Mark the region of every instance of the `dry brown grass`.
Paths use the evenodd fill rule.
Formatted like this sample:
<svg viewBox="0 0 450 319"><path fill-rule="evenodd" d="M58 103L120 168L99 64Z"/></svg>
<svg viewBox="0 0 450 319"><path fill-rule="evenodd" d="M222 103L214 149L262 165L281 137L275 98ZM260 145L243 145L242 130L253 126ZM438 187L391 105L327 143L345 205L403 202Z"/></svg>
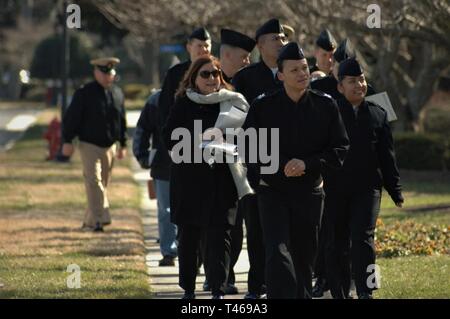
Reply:
<svg viewBox="0 0 450 319"><path fill-rule="evenodd" d="M44 272L49 268L53 268L57 259L74 256L82 270L85 263L97 260L102 269L100 277L91 273L93 280L98 280L99 286L108 285L110 275L106 268L114 269L118 266L114 260L118 258L129 268L130 272L136 272L136 277L126 279L136 284L136 295L142 297L143 291L148 290L144 259L144 250L141 220L140 216L138 190L133 180L127 161L117 162L109 190L113 223L106 228L105 233L97 234L80 230L85 208L85 197L79 157L77 152L69 165L43 161L46 155L46 143L41 137L44 126L55 114L51 111L47 111L40 117L38 125L30 130L23 139L9 152L0 154L0 280L6 284L0 291L0 296L14 297L29 296L28 287L22 277L28 274L20 265L24 266L30 262L40 265L39 271ZM105 287L96 294L95 287L82 297L110 297L133 296L133 290L119 290L115 295L113 291L122 284L116 280L113 284L115 288L110 291ZM48 291L41 289L41 295L32 295L32 297L54 297L50 285ZM128 286L129 282L124 281L121 286ZM22 269L10 269L18 266Z"/></svg>

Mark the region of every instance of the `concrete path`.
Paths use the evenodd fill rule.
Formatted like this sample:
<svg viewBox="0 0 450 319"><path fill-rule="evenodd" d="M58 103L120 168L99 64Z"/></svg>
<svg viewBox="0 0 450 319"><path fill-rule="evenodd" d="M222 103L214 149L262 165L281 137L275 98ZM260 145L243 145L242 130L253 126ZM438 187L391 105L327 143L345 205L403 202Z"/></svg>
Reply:
<svg viewBox="0 0 450 319"><path fill-rule="evenodd" d="M6 109L8 110L0 110L0 151L5 151L10 149L14 144L23 134L36 120L36 118L40 111L34 110Z"/></svg>

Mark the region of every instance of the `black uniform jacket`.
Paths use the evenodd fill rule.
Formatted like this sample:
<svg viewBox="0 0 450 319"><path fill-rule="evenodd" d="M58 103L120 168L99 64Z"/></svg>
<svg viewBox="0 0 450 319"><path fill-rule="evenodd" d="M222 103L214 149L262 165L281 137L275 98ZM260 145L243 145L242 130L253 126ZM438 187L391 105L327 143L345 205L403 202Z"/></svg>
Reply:
<svg viewBox="0 0 450 319"><path fill-rule="evenodd" d="M63 119L63 137L65 142L70 143L77 135L80 141L87 142L102 147L109 147L118 140L123 148L126 144L126 119L124 105L124 97L120 88L114 85L110 90L112 94L112 103L109 103L104 89L98 82L93 81L80 88L76 91Z"/></svg>
<svg viewBox="0 0 450 319"><path fill-rule="evenodd" d="M233 86L235 87L236 91L244 95L244 96L250 105L253 100L263 93L269 93L282 87L282 82L278 80L277 76L274 76L270 68L262 61L252 64L242 69L233 77L232 82Z"/></svg>
<svg viewBox="0 0 450 319"><path fill-rule="evenodd" d="M275 174L261 174L260 177L254 175L262 165L268 166L260 162L255 165L249 162L250 158L246 155L246 161L250 171L249 175L252 185L255 185L255 177L261 186L259 178L270 187L278 191L294 197L304 190L309 191L321 184L321 170L324 165L337 168L341 167L348 148L349 143L345 129L335 101L322 93L318 91L307 90L301 99L296 103L289 98L284 89L275 92L256 99L252 105L243 128L279 128L279 168ZM285 165L293 158L303 160L306 165L306 174L300 177L286 177L284 171ZM270 142L267 149L274 149Z"/></svg>
<svg viewBox="0 0 450 319"><path fill-rule="evenodd" d="M182 63L180 63L172 67L168 70L164 80L159 99L159 114L161 123L165 124L175 100L175 95L178 88L183 79L191 64L191 60L189 60Z"/></svg>
<svg viewBox="0 0 450 319"><path fill-rule="evenodd" d="M139 117L133 139L133 152L141 167L144 168L151 169L150 173L152 178L169 181L170 176L170 170L171 160L168 152L162 140L162 126L159 122L158 111L158 100L160 92L157 92L150 97L146 103ZM150 144L151 139L151 150L149 150Z"/></svg>
<svg viewBox="0 0 450 319"><path fill-rule="evenodd" d="M383 185L395 202L402 200L399 172L396 162L393 144L393 139L390 126L387 117L387 113L379 106L373 103L365 101L358 107L357 116L355 113L352 105L344 98L338 100L338 105L340 112L345 124L350 141L350 148L342 169L338 170L326 170L326 178L325 183L326 189L352 192L365 191L373 189L380 189Z"/></svg>

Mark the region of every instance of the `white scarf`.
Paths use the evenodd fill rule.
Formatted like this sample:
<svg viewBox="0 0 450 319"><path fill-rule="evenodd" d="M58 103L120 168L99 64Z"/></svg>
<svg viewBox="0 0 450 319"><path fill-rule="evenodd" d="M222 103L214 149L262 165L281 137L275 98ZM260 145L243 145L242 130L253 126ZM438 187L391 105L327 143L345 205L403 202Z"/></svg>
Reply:
<svg viewBox="0 0 450 319"><path fill-rule="evenodd" d="M242 94L224 89L218 91L207 95L200 94L190 89L189 88L186 92L187 97L194 102L200 104L215 104L220 103L220 114L215 123L214 127L219 129L223 132L225 132L226 128L240 128L244 122L250 106ZM235 163L229 163L228 165L238 192L239 199L248 194L254 194L253 190L250 186L247 179L247 168L240 162ZM233 111L234 106L237 110Z"/></svg>

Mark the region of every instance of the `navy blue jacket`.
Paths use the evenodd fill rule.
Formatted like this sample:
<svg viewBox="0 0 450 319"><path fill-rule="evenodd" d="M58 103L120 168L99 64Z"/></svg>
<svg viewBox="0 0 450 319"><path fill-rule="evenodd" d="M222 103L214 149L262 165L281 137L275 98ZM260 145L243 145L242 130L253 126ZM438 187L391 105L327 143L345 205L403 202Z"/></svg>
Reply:
<svg viewBox="0 0 450 319"><path fill-rule="evenodd" d="M170 170L171 160L167 150L162 140L162 126L160 123L160 118L158 115L158 104L160 95L160 91L158 91L150 96L143 109L137 124L133 139L133 153L142 168L151 169L150 173L152 178L169 181L170 177Z"/></svg>

